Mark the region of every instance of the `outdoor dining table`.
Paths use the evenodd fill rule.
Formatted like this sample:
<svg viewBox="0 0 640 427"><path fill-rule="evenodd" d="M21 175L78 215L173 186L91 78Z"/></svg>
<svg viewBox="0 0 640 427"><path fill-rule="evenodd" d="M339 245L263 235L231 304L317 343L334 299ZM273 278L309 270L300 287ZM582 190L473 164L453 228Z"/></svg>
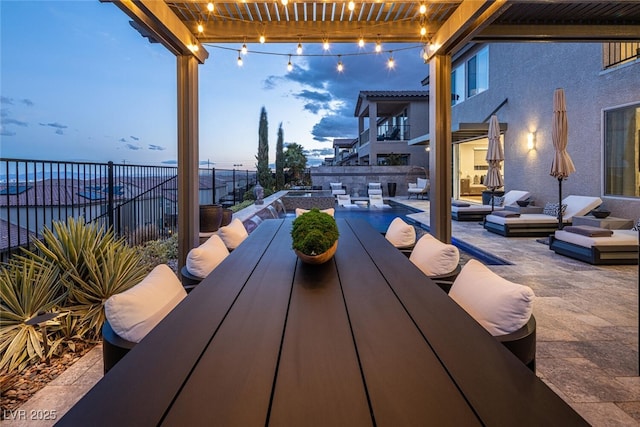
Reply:
<svg viewBox="0 0 640 427"><path fill-rule="evenodd" d="M402 426L419 425L448 426L513 426L588 425L584 420L383 237L363 220L338 220L340 235L337 253L329 262L319 265L301 264L291 247L291 219L265 221L58 422L63 426L148 426L161 425L198 426Z"/></svg>

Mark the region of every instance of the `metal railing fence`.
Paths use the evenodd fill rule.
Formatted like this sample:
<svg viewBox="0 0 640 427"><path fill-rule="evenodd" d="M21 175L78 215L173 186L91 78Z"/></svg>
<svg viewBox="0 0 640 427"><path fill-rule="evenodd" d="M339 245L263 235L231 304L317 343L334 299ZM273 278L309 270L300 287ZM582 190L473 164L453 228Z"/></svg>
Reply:
<svg viewBox="0 0 640 427"><path fill-rule="evenodd" d="M82 218L86 222L98 222L106 227L112 227L118 237L124 236L130 244L139 244L146 241L170 236L177 231L178 200L177 167L133 165L129 164L50 161L0 158L0 261L5 262L19 247L27 247L35 239L41 239L44 227L51 228L53 221L65 222L69 217ZM231 205L242 202L244 194L256 183L256 172L246 170L224 170L210 168L199 170L199 203Z"/></svg>

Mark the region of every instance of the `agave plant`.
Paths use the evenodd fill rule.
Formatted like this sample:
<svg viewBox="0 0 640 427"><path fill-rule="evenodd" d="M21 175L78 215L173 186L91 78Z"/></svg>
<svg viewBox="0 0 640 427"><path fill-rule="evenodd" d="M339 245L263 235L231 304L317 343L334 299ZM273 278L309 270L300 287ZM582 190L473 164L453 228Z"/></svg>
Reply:
<svg viewBox="0 0 640 427"><path fill-rule="evenodd" d="M34 325L30 325L26 322L39 314L55 312L58 304L65 299L66 294L62 285L60 269L54 264L50 262L41 262L23 256L0 268L0 370L6 368L10 370L22 370L32 361L49 357L56 349L58 343L55 339L48 351L45 355L42 340L43 336L41 330ZM56 323L49 321L49 326Z"/></svg>
<svg viewBox="0 0 640 427"><path fill-rule="evenodd" d="M79 318L79 335L84 337L87 332L97 337L104 319L103 304L110 296L125 291L143 279L147 271L140 267L141 256L135 249L126 245L124 239L116 239L112 230L107 231L98 224L85 224L82 218L76 220L69 218L66 223L54 221L52 230L45 228L42 233L43 239L34 243L38 252L31 255L38 258L55 262L67 275L63 282L67 287L69 296L66 304L71 311L71 315Z"/></svg>

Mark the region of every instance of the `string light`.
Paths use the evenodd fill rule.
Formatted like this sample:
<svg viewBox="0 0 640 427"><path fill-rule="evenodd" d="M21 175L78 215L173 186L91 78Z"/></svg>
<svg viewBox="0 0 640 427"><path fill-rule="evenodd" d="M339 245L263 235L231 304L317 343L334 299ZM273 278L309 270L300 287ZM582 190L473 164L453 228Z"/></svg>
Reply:
<svg viewBox="0 0 640 427"><path fill-rule="evenodd" d="M423 36L427 34L427 30L426 27L422 26L420 29L420 35Z"/></svg>
<svg viewBox="0 0 640 427"><path fill-rule="evenodd" d="M327 51L330 49L330 45L327 39L326 38L323 42L323 48L326 52Z"/></svg>
<svg viewBox="0 0 640 427"><path fill-rule="evenodd" d="M241 67L242 67L243 63L243 60L241 56L241 52L239 50L238 52L237 65Z"/></svg>
<svg viewBox="0 0 640 427"><path fill-rule="evenodd" d="M365 43L365 41L363 37L361 36L358 41L358 45L360 48L364 47Z"/></svg>
<svg viewBox="0 0 640 427"><path fill-rule="evenodd" d="M341 60L341 56L339 54L338 58L337 69L338 72L342 72L343 70L343 64Z"/></svg>
<svg viewBox="0 0 640 427"><path fill-rule="evenodd" d="M288 0L281 0L282 5L286 6L288 4Z"/></svg>
<svg viewBox="0 0 640 427"><path fill-rule="evenodd" d="M199 33L203 33L204 29L203 25L202 24L198 24L197 29L197 30Z"/></svg>
<svg viewBox="0 0 640 427"><path fill-rule="evenodd" d="M376 53L380 53L382 50L382 46L380 42L381 41L377 41L375 47L375 51Z"/></svg>
<svg viewBox="0 0 640 427"><path fill-rule="evenodd" d="M242 47L240 52L244 55L248 54L247 53L247 47L246 43L243 43Z"/></svg>
<svg viewBox="0 0 640 427"><path fill-rule="evenodd" d="M289 72L293 70L293 66L291 62L291 55L289 55L289 60L287 65L287 69Z"/></svg>
<svg viewBox="0 0 640 427"><path fill-rule="evenodd" d="M390 56L387 63L387 67L390 69L393 69L395 66L395 61L392 55L392 51L390 51Z"/></svg>
<svg viewBox="0 0 640 427"><path fill-rule="evenodd" d="M354 1L350 0L352 1L349 1L348 5L348 9L349 11L353 11L355 9L355 5Z"/></svg>
<svg viewBox="0 0 640 427"><path fill-rule="evenodd" d="M207 5L207 8L209 12L213 12L214 10L214 4L211 2L210 1Z"/></svg>
<svg viewBox="0 0 640 427"><path fill-rule="evenodd" d="M419 8L419 13L421 14L425 14L426 12L426 6L425 4L421 4Z"/></svg>
<svg viewBox="0 0 640 427"><path fill-rule="evenodd" d="M261 34L259 38L259 42L262 44L264 44L266 40L266 38L264 34Z"/></svg>
<svg viewBox="0 0 640 427"><path fill-rule="evenodd" d="M302 44L299 42L297 46L296 54L301 55L303 51Z"/></svg>

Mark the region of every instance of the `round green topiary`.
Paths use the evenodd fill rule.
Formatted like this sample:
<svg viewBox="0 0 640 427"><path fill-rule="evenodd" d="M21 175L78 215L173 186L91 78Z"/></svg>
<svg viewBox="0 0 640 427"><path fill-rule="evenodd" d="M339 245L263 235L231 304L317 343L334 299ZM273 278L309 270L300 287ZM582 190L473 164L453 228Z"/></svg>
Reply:
<svg viewBox="0 0 640 427"><path fill-rule="evenodd" d="M318 255L327 251L335 243L339 236L338 228L334 218L330 215L315 208L299 216L294 220L291 235L293 240L292 244L293 248L304 254L312 256Z"/></svg>

